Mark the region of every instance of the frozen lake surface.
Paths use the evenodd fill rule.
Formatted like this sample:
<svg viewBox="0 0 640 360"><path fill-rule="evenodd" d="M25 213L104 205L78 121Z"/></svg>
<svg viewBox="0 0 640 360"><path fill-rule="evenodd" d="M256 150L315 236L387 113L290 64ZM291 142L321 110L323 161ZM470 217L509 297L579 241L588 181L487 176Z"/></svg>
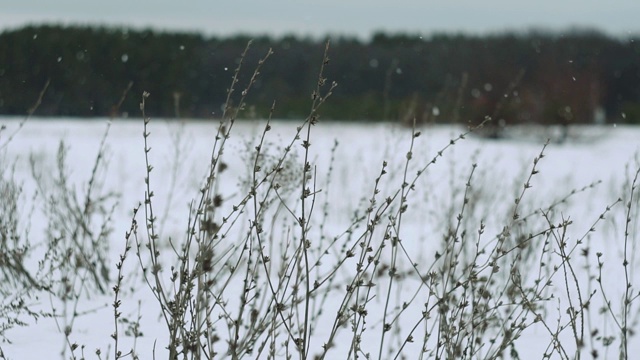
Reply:
<svg viewBox="0 0 640 360"><path fill-rule="evenodd" d="M523 261L517 277L553 279L553 285L541 291L547 298L536 312L511 319L498 301L492 303L503 324L494 331L505 331L516 318L528 325L514 343L522 359L539 359L553 348L553 331L570 351L577 351L567 308L581 296L592 294L589 316L580 319L584 340L583 357L594 351L617 358L620 337L612 317L621 317L626 275L621 264L625 252L624 231L630 182L640 164L640 128L621 126L571 128L568 141L548 144L518 206L519 219L513 220L514 200L519 197L544 144L545 130L539 128L519 129L508 139L490 140L470 135L447 146L466 129L453 126L421 127L407 163L412 138L411 129L389 124L321 123L311 129L308 159L313 177L307 184L316 197L309 214L310 261L320 260L309 276L322 280L340 261L345 248L354 247L356 255L335 271L335 285L341 289L309 304L318 315L310 335L310 354L319 353L332 332L337 311L342 305L345 285L354 275L360 249L357 244L370 235L375 250L387 232L402 239L402 250L393 246L380 249L378 270L394 265L403 275L390 288L382 270L376 279L377 285L363 297L368 313L360 341L361 357L370 352L372 358L428 358L438 351L435 339L421 343L425 333L435 334L443 322L421 321L427 300L434 301L423 277L449 259L440 250L453 230L462 241L455 253L461 262L471 259L477 242L489 249L507 225L515 237L541 231L525 258L515 257L504 264ZM131 228L132 208L145 201L145 158L142 120L94 121L30 119L1 152L4 178L11 176L22 186L22 226L35 249L50 238L51 219L46 216L47 188L55 189L56 164L62 140L66 153L68 184L81 199L87 188L104 133L108 130L104 145L104 166L97 168L96 194L109 194L104 204L114 210L108 222L111 231L106 249L112 280L116 277L115 265L125 246L124 234ZM206 177L218 127L218 122L151 120L149 138L152 187L161 249L167 253L184 238L190 217L189 207ZM113 293L102 294L83 292L78 303L65 303L44 293L32 300L34 309L56 310L57 320L42 317L36 322L24 316L28 326L7 329L2 350L9 359L50 359L68 357L63 329L71 325L70 340L84 346L85 358L96 358L95 349L102 349L102 358L113 358ZM277 256L283 244L294 243L299 229L292 213L300 213L301 176L305 155L301 140L294 141L297 123L275 121L262 146L261 171L275 165L286 146L294 140L293 149L282 164L281 189L265 216L275 266L284 261ZM134 321L140 312L140 337L134 338L121 330L120 347L126 353L132 346L141 359L166 357L167 330L156 300L143 279L138 260L131 252L124 266L123 316ZM250 192L255 154L265 122L236 122L220 159L228 168L217 176L215 188L223 200L220 211L224 213ZM567 200L547 211L551 224L571 219L566 235L576 276L584 285L577 290L565 276L549 224L540 211L568 196ZM407 195L406 210L400 211L400 198L394 198L376 230L367 233L367 221L354 223L355 219L365 213L385 161L386 173L379 182L376 208L402 188L403 181L414 185ZM636 250L640 235L637 193L631 207L631 229L626 248L631 274L637 276L640 264ZM240 242L253 218L250 204L220 246L226 248ZM353 334L349 325L345 325L326 358L349 358ZM225 358L230 334L220 313L238 309L236 305L214 309L212 315L221 331L218 352ZM220 298L237 304L243 279L237 275ZM489 331L473 357L484 358L499 346L485 341L493 337L504 338ZM0 146L18 127L17 119L0 119L8 127L0 134ZM637 297L630 308L629 321L638 333L639 306ZM603 288L596 281L598 252L603 263ZM629 339L629 353L640 352L640 341L634 336ZM495 276L506 283L517 274L502 271ZM601 313L603 290L611 303L611 309ZM382 350L379 345L387 322L391 329ZM634 295L640 288L638 276L629 277ZM600 223L598 217L621 197ZM538 314L552 329L533 321ZM145 227L142 209L137 218L140 228ZM266 351L259 356L256 351L250 358L266 358ZM476 231L486 227L480 241ZM390 315L383 321L385 305ZM287 338L281 333L277 345ZM551 243L545 252L544 239ZM411 333L414 341L404 342ZM147 233L140 231L142 243ZM276 352L277 359L287 354Z"/></svg>

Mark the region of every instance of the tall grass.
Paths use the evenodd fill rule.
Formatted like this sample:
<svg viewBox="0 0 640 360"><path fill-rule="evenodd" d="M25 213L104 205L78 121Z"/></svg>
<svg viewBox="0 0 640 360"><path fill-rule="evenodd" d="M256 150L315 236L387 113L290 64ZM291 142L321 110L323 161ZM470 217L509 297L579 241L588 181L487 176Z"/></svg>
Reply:
<svg viewBox="0 0 640 360"><path fill-rule="evenodd" d="M414 125L396 151L403 155L400 164L384 160L366 166L378 168L376 176L358 185L368 198L353 214L344 214L340 229L332 220L339 205L329 195L334 184L335 150L314 147L314 129L321 121L322 105L330 99L337 84L324 77L330 63L328 43L321 60L315 89L311 90L309 114L296 128L295 134L280 147L270 139L275 103L262 131L241 154L227 152L228 143L263 66L268 66L272 53L266 52L245 84L240 83L249 42L235 70L208 160L199 165L200 186L189 203L188 218L179 237L169 237L162 229L169 213L180 209L161 207L156 200L157 183L168 183L154 172L153 122L145 109L153 94L143 93L140 104L144 145L139 154L145 161L144 191L121 240L111 215L122 200L117 191L103 190L100 180L108 169L105 162L107 127L83 193L69 181L65 144L61 142L53 172L33 158L30 166L38 185L38 200L48 224L43 238L28 231L28 209L19 208L25 197L11 175L11 166L2 167L0 221L4 304L0 311L3 321L2 336L14 325L33 326L19 319L25 314L53 317L65 342L62 358L86 358L84 345L75 343L74 322L81 315L77 304L99 293L110 293L113 317L111 337L93 356L97 358L136 358L203 359L223 358L376 359L432 358L493 359L530 357L532 335L543 348L542 358L596 358L609 353L628 360L638 322L638 284L634 281L639 203L637 191L640 164L626 170L626 187L584 228L578 228L566 212L566 203L586 201L581 196L597 188L599 183L588 184L540 206L536 181L543 173L547 144L542 144L514 189L495 189L486 177L485 165L471 160L460 183L451 175L450 191L438 212L420 214L420 192L432 170L446 160L449 153L479 127L469 127L425 160L416 151L422 131ZM138 272L157 308L141 305L133 319L122 315L122 304L134 302L124 284ZM164 335L153 349L137 349L137 340L145 336L140 317L159 317ZM36 313L25 305L32 291L49 297L49 308ZM222 187L223 179L235 176L227 170L235 162L243 162L247 171L235 180L237 188ZM598 231L621 249L618 254L593 242ZM320 151L331 152L328 168L318 168L313 159ZM433 253L416 253L419 241L438 242ZM440 227L429 232L416 219L426 216ZM122 250L118 259L109 258L109 247L115 244Z"/></svg>

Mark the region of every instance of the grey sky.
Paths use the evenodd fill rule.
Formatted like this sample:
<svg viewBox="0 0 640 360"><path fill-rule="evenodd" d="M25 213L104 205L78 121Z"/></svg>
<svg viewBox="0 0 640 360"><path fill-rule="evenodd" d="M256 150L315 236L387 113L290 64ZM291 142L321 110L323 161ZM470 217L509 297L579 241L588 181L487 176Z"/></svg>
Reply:
<svg viewBox="0 0 640 360"><path fill-rule="evenodd" d="M239 33L281 35L290 33L317 36L328 34L355 35L366 38L376 30L429 34L435 31L479 33L536 28L563 30L573 27L586 27L600 29L612 35L624 35L630 33L640 33L640 0L423 0L401 0L391 1L369 0L244 0L226 1L204 0L29 0L0 0L0 30L42 22L122 25L132 27L150 27L167 30L196 30L212 35L223 35Z"/></svg>

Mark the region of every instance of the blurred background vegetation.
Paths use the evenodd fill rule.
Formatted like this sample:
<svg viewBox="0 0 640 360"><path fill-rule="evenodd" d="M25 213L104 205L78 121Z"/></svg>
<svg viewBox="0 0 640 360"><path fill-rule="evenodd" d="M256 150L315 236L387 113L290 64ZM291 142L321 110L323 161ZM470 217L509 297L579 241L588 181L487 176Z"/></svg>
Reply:
<svg viewBox="0 0 640 360"><path fill-rule="evenodd" d="M408 121L414 117L420 122L443 123L454 121L476 123L488 116L497 117L503 124L640 123L640 38L612 38L596 31L577 31L561 33L533 31L479 36L445 34L428 36L377 33L368 42L346 37L331 39L331 61L326 73L328 80L339 82L334 96L323 108L322 119L369 121ZM24 115L48 79L51 83L36 115L91 117L139 115L139 94L146 90L153 97L147 104L148 113L156 117L215 118L220 116L233 72L250 37L206 38L199 34L158 32L117 28L91 27L31 26L0 33L0 115ZM256 37L245 60L247 68L253 68L270 47L276 53L263 67L258 81L249 95L245 118L267 117L270 106L276 101L275 119L301 118L309 113L310 95L315 83L326 40L288 36L279 38ZM129 82L133 83L132 92L115 115L115 105ZM240 90L252 72L241 73Z"/></svg>

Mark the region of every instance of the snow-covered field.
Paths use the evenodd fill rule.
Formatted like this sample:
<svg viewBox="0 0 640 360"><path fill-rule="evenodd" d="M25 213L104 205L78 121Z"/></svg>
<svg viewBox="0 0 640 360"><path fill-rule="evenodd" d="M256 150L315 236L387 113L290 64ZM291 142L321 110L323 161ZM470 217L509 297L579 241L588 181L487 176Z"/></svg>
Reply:
<svg viewBox="0 0 640 360"><path fill-rule="evenodd" d="M588 356L591 351L617 358L620 337L612 317L620 317L625 278L622 263L624 254L624 231L628 185L640 164L640 127L572 127L568 142L548 145L520 205L520 215L528 215L528 228L518 222L521 232L545 230L545 219L536 210L545 209L574 190L578 192L549 212L554 224L564 219L574 221L568 228L569 247L588 233L571 257L579 278L585 280L581 295L594 293L588 319L584 319L585 343L582 356ZM480 223L486 224L485 239L490 242L512 221L514 199L520 195L536 158L543 148L544 131L526 128L526 136L495 141L469 136L449 147L416 179L415 188L407 197L407 209L402 218L402 240L407 257L400 255L397 265L399 271L428 270L448 231L456 227L465 187L475 163L462 228L469 231L463 254L472 254ZM24 233L37 254L50 221L42 210L48 199L35 182L32 167L49 185L56 170L56 156L61 140L68 150L66 164L70 184L80 195L85 192L106 128L105 167L98 169L98 193L115 193L105 204L114 207L108 248L113 280L116 275L115 265L124 248L125 234L131 226L132 209L145 199L145 165L142 120L114 120L108 129L106 121L94 121L34 119L28 121L1 153L5 179L14 165L14 178L23 186L21 216ZM379 204L401 187L411 139L411 129L387 124L353 124L321 123L311 130L310 162L315 175L316 202L311 231L315 241L332 239L346 231L356 213L364 213L385 160L388 165L380 184ZM154 203L163 251L170 252L169 239L183 239L189 218L189 202L199 195L198 189L206 175L218 124L198 121L174 122L151 120L150 129L151 186L155 194ZM83 346L86 359L98 358L94 351L99 348L103 358L113 358L113 294L103 295L83 293L76 309L45 294L31 300L34 308L49 311L54 307L59 317L34 320L23 316L28 325L7 330L1 349L8 359L55 359L70 356L63 332L64 326L71 326L70 340ZM377 359L381 332L381 314L388 296L393 307L415 297L394 323L381 358L419 358L422 334L433 325L428 319L400 352L399 347L419 319L430 292L411 277L393 286L389 297L383 276L369 295L367 329L362 336L362 350ZM131 252L124 265L126 290L121 296L123 316L135 321L140 312L140 338L126 336L121 323L120 347L126 353L132 346L141 359L166 358L167 331L155 298L141 277L137 258ZM233 128L222 159L230 168L219 177L218 190L229 205L247 192L253 167L251 156L265 124L238 122ZM535 316L528 314L526 323L532 325L514 342L522 359L538 359L553 347L551 331L569 322L567 298L576 299L573 284L568 297L562 270L553 278L555 287L545 292L556 296L546 302L541 313L553 327L550 331L539 323L530 324ZM451 126L420 127L408 167L409 181L465 129ZM311 337L310 354L318 353L329 334L344 291L316 305L325 308ZM267 135L265 164L272 164L295 134L296 123L274 122ZM640 239L637 200L632 207L628 250L633 294L638 294L640 262L635 250ZM602 252L604 287L613 311L601 314L598 307L604 303L598 283L588 277L595 274L597 252ZM284 167L295 185L305 156L298 141ZM346 358L352 340L349 327L344 329L327 358ZM295 231L292 215L281 209L270 233L285 237L287 226ZM300 188L284 189L281 201L296 212ZM0 118L7 127L0 135L0 146L17 128L19 119ZM576 349L570 324L557 337L569 349ZM356 265L353 258L334 275L340 279L349 279ZM330 251L317 274L339 262L340 252ZM236 291L243 286L239 278L228 290L226 301L237 301ZM619 198L624 198L596 226L594 232L588 232L600 215ZM546 255L534 251L525 266L535 268ZM640 352L640 338L630 337L630 354ZM638 298L634 301L629 319L638 320ZM251 219L249 209L238 220L241 227ZM491 352L491 344L485 343L476 358ZM612 344L605 348L601 336L614 336ZM227 343L219 343L219 351L224 359ZM141 211L136 218L143 229L144 215ZM590 338L589 331L597 327L600 332ZM221 333L226 333L227 324L220 321ZM383 254L380 258L385 262L393 255ZM266 358L266 352L248 358ZM588 256L579 255L588 246ZM344 241L357 241L346 235ZM584 268L588 258L590 270ZM429 351L436 346L428 342Z"/></svg>

